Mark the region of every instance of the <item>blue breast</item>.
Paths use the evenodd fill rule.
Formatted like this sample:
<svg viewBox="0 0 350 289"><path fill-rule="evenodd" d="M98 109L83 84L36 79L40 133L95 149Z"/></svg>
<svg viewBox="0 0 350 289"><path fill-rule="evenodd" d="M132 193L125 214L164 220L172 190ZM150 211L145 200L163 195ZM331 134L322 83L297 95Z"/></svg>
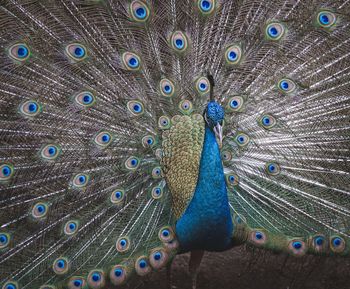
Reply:
<svg viewBox="0 0 350 289"><path fill-rule="evenodd" d="M178 221L176 225L176 234L180 244L181 251L185 252L193 250L222 251L231 247L233 230L233 225L230 213L226 185L219 148L214 133L210 128L206 126L204 142L201 159L199 175L194 195L190 203L182 216Z"/></svg>

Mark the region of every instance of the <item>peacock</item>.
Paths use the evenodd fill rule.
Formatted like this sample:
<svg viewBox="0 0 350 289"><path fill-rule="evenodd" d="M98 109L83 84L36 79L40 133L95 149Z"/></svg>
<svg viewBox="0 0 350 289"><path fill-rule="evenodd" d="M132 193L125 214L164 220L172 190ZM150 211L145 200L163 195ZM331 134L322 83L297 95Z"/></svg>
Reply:
<svg viewBox="0 0 350 289"><path fill-rule="evenodd" d="M0 285L2 289L113 288L166 267L170 273L172 261L177 254L191 252L189 267L194 289L204 251L221 252L242 244L298 257L306 254L340 256L349 256L350 249L350 0L270 0L1 0L0 9Z"/></svg>

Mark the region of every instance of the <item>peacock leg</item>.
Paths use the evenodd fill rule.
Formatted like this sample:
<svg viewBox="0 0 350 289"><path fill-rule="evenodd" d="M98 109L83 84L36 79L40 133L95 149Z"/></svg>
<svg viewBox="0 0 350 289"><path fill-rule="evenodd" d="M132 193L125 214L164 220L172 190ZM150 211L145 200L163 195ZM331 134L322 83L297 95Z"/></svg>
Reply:
<svg viewBox="0 0 350 289"><path fill-rule="evenodd" d="M197 277L198 274L201 261L204 254L204 251L202 250L194 250L196 251L191 251L191 254L189 264L189 271L191 276L192 282L192 289L196 289Z"/></svg>

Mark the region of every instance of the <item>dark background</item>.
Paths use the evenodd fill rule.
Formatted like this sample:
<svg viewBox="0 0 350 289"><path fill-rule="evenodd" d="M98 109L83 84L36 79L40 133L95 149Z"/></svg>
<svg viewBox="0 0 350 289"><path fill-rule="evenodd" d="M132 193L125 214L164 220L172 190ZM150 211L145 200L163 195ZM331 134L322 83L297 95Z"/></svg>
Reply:
<svg viewBox="0 0 350 289"><path fill-rule="evenodd" d="M203 259L198 277L197 285L197 289L350 289L350 258L334 257L305 256L298 258L281 254L275 254L267 251L259 250L253 250L249 248L242 247L238 247L222 253L206 253ZM172 269L172 289L192 289L191 284L191 278L188 272L188 268L189 254L185 254L176 257ZM154 272L138 281L129 284L124 288L145 289L167 289L166 269L163 269L158 272Z"/></svg>

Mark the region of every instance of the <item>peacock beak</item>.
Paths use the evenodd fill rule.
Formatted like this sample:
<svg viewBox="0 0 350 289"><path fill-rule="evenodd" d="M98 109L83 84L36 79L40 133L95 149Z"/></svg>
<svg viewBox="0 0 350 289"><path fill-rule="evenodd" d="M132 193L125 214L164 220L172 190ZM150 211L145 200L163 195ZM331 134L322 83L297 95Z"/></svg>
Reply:
<svg viewBox="0 0 350 289"><path fill-rule="evenodd" d="M217 139L218 144L220 149L222 148L222 140L223 136L222 131L222 125L219 124L221 123L217 123L215 127L214 128L214 132Z"/></svg>

